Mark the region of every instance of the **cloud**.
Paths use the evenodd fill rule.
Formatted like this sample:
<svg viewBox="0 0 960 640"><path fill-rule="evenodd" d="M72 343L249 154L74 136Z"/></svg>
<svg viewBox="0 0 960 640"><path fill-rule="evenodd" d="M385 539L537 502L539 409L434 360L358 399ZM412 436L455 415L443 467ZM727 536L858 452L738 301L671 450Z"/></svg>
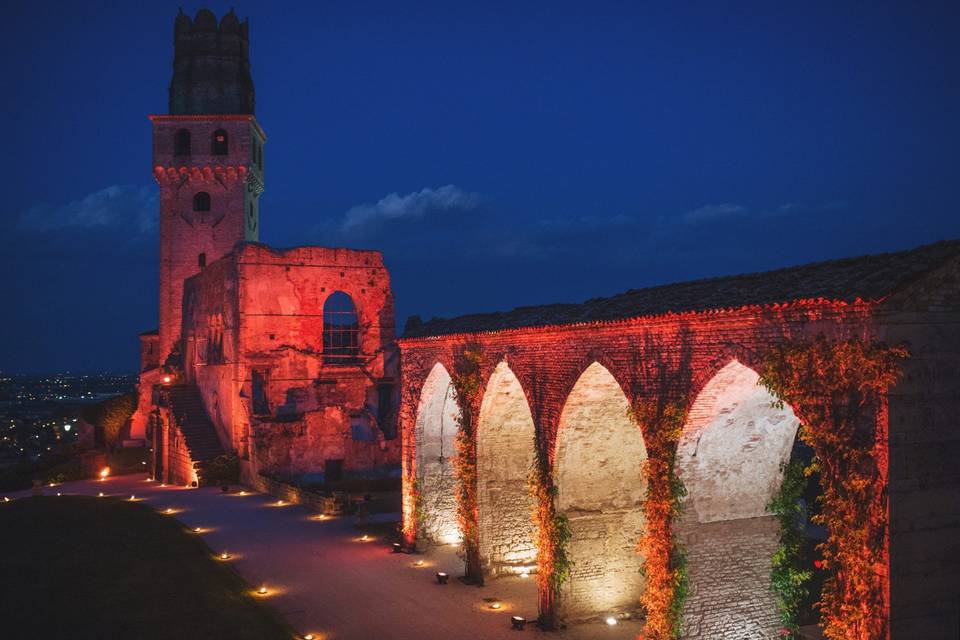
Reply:
<svg viewBox="0 0 960 640"><path fill-rule="evenodd" d="M687 223L697 223L748 217L756 219L784 216L798 212L804 207L798 203L784 203L770 209L758 210L752 210L743 205L731 203L724 203L720 204L709 204L694 210L688 211L681 215L682 220Z"/></svg>
<svg viewBox="0 0 960 640"><path fill-rule="evenodd" d="M478 194L466 192L454 185L447 185L435 189L425 188L417 192L412 192L402 196L395 192L383 197L377 203L354 206L347 211L341 224L341 230L346 234L351 234L384 221L419 219L430 213L439 212L455 213L478 209L481 200Z"/></svg>
<svg viewBox="0 0 960 640"><path fill-rule="evenodd" d="M539 220L538 224L542 229L554 232L571 232L600 231L629 226L636 221L632 218L622 214L611 216L585 216L570 218L555 218Z"/></svg>
<svg viewBox="0 0 960 640"><path fill-rule="evenodd" d="M682 217L685 221L692 222L699 222L720 219L740 215L746 212L747 208L741 205L729 203L724 203L720 204L709 204L699 208L684 213Z"/></svg>
<svg viewBox="0 0 960 640"><path fill-rule="evenodd" d="M127 230L137 235L141 235L151 231L157 226L159 208L157 191L153 187L130 185L112 185L74 201L62 205L38 204L20 213L20 228L26 231L45 232L66 229L113 230Z"/></svg>

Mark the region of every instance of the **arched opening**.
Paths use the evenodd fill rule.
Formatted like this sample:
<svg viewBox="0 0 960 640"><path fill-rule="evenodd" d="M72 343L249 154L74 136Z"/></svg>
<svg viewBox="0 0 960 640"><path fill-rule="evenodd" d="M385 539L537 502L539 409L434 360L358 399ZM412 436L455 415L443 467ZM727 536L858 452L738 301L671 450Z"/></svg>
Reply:
<svg viewBox="0 0 960 640"><path fill-rule="evenodd" d="M505 362L500 362L491 376L482 400L477 429L477 475L480 555L485 574L492 576L523 573L534 567L536 558L535 530L532 518L533 501L527 482L535 457L535 428L526 398L519 381Z"/></svg>
<svg viewBox="0 0 960 640"><path fill-rule="evenodd" d="M193 198L193 210L199 212L208 212L211 208L211 198L209 193L205 192L197 192Z"/></svg>
<svg viewBox="0 0 960 640"><path fill-rule="evenodd" d="M428 542L439 544L453 544L460 539L456 514L455 480L453 469L453 460L456 455L455 441L458 428L459 411L449 373L442 364L437 363L430 372L422 388L415 422L416 454L416 480L420 497L418 532Z"/></svg>
<svg viewBox="0 0 960 640"><path fill-rule="evenodd" d="M358 313L351 297L342 291L336 291L330 295L324 303L323 316L323 343L324 363L343 366L357 364L359 360L360 349Z"/></svg>
<svg viewBox="0 0 960 640"><path fill-rule="evenodd" d="M187 156L191 155L191 134L189 130L185 129L180 129L176 131L174 139L174 155L181 156Z"/></svg>
<svg viewBox="0 0 960 640"><path fill-rule="evenodd" d="M226 131L222 129L218 129L213 133L211 143L211 153L214 155L228 155L228 135Z"/></svg>
<svg viewBox="0 0 960 640"><path fill-rule="evenodd" d="M636 609L644 586L644 579L640 571L643 559L636 550L644 529L643 502L646 486L643 468L647 455L641 429L628 415L629 403L620 386L608 370L598 363L593 363L582 374L568 396L561 415L557 438L554 477L558 492L557 509L569 519L572 536L567 550L574 564L560 603L562 615L572 621Z"/></svg>
<svg viewBox="0 0 960 640"><path fill-rule="evenodd" d="M722 628L726 637L774 637L780 627L778 611L771 587L771 559L777 547L779 527L775 517L767 512L767 505L780 488L783 477L782 466L789 461L799 423L790 406L776 407L776 399L758 383L758 374L735 360L719 371L703 389L691 407L677 451L676 469L688 492L683 514L676 528L688 557L689 592L684 611L684 637L709 637Z"/></svg>

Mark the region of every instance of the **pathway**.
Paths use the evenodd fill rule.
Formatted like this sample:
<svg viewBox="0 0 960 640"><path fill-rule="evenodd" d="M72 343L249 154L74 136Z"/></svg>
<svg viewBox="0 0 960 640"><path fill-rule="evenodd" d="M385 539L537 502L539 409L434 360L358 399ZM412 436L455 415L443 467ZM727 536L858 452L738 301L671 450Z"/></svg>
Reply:
<svg viewBox="0 0 960 640"><path fill-rule="evenodd" d="M253 587L267 586L267 599L303 634L311 633L319 640L428 640L433 638L455 640L515 640L520 636L510 629L510 615L537 617L535 580L516 577L498 579L481 588L461 584L455 577L462 573L462 563L450 548L425 555L392 554L386 540L374 538L362 542L351 517L320 519L299 505L276 506L276 498L260 493L224 494L217 488L188 489L147 482L145 474L109 478L105 481L79 481L45 489L46 495L60 493L95 495L100 492L113 499L128 498L132 494L159 509L175 509L172 515L191 528L201 526L204 539L214 552L228 551L232 564ZM561 632L546 635L530 625L524 634L560 640L623 640L636 638L640 625L626 620L613 628L601 623L578 625ZM451 574L449 585L439 586L434 576L438 570ZM492 598L501 603L499 611L490 608ZM30 495L28 490L11 496Z"/></svg>

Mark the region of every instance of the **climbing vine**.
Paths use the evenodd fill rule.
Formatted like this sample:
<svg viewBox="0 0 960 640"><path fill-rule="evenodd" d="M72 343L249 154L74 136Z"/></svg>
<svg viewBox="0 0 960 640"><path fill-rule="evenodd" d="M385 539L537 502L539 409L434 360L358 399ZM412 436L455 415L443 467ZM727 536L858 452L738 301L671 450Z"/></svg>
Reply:
<svg viewBox="0 0 960 640"><path fill-rule="evenodd" d="M556 609L552 605L559 599L561 587L569 577L573 562L568 554L568 544L572 536L567 515L557 512L556 505L557 490L550 472L550 465L541 430L537 429L534 464L528 477L528 486L533 499L533 512L532 517L537 533L537 543L538 586L540 594L547 594L551 606L541 611L541 624L546 628L554 628L553 615Z"/></svg>
<svg viewBox="0 0 960 640"><path fill-rule="evenodd" d="M679 516L686 490L675 469L676 451L686 415L686 402L654 402L639 400L630 411L631 418L644 427L648 456L644 464L647 482L644 510L646 522L645 532L638 545L638 550L643 556L643 569L647 582L640 601L646 612L646 621L643 638L647 640L668 640L680 636L682 621L682 612L688 589L685 554L673 531L674 520Z"/></svg>
<svg viewBox="0 0 960 640"><path fill-rule="evenodd" d="M777 517L780 527L778 547L772 559L771 574L772 585L781 618L781 637L797 638L799 631L798 621L802 603L809 593L809 582L813 573L804 567L803 513L799 501L804 492L808 477L815 467L806 467L802 461L796 460L782 466L783 480L780 489L767 506L768 510Z"/></svg>
<svg viewBox="0 0 960 640"><path fill-rule="evenodd" d="M455 445L457 454L454 459L453 470L457 485L456 489L457 519L461 535L466 566L466 578L472 582L482 583L482 573L480 564L477 483L476 417L474 413L478 405L478 396L482 385L481 370L483 359L482 352L478 346L467 345L454 363L454 371L451 377L455 398L460 409Z"/></svg>
<svg viewBox="0 0 960 640"><path fill-rule="evenodd" d="M901 362L909 356L905 348L854 339L833 343L821 335L811 341L789 341L770 350L763 358L759 383L795 410L801 422L799 437L813 448L818 461L822 491L822 511L813 520L827 527L828 539L818 546L822 568L829 572L818 604L824 633L829 640L879 640L886 637L885 600L887 499L885 484L885 460L878 457L876 413L881 409L885 392L901 375Z"/></svg>

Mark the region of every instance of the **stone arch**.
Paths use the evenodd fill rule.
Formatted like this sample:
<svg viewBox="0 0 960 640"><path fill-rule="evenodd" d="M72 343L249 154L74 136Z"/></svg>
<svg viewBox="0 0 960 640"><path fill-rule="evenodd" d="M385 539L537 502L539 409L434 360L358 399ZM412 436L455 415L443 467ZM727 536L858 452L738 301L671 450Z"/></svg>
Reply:
<svg viewBox="0 0 960 640"><path fill-rule="evenodd" d="M770 582L771 558L777 546L778 523L765 507L779 490L783 478L782 465L789 461L799 422L790 406L775 407L775 398L758 383L758 373L734 359L707 381L691 406L677 450L676 469L688 492L677 530L687 552L690 589L684 612L684 638L723 636L748 639L773 637L779 628L779 617Z"/></svg>
<svg viewBox="0 0 960 640"><path fill-rule="evenodd" d="M461 539L456 516L455 483L453 461L456 455L455 443L460 413L455 397L450 374L442 364L436 363L430 372L423 385L417 410L415 426L416 475L421 499L420 515L423 521L417 523L418 533L427 543L453 543Z"/></svg>
<svg viewBox="0 0 960 640"><path fill-rule="evenodd" d="M643 469L647 454L640 427L628 416L629 403L619 384L607 368L595 362L582 373L567 398L559 420L554 468L554 482L558 490L557 509L569 518L572 536L567 550L574 563L560 603L562 615L570 619L583 619L636 609L645 583L640 571L643 559L636 549L644 528L643 502L647 484Z"/></svg>
<svg viewBox="0 0 960 640"><path fill-rule="evenodd" d="M500 362L491 375L482 400L477 427L477 477L480 557L486 574L493 576L520 573L534 567L536 558L535 527L532 520L533 500L528 487L528 479L535 457L535 428L527 400L520 383L505 361Z"/></svg>

